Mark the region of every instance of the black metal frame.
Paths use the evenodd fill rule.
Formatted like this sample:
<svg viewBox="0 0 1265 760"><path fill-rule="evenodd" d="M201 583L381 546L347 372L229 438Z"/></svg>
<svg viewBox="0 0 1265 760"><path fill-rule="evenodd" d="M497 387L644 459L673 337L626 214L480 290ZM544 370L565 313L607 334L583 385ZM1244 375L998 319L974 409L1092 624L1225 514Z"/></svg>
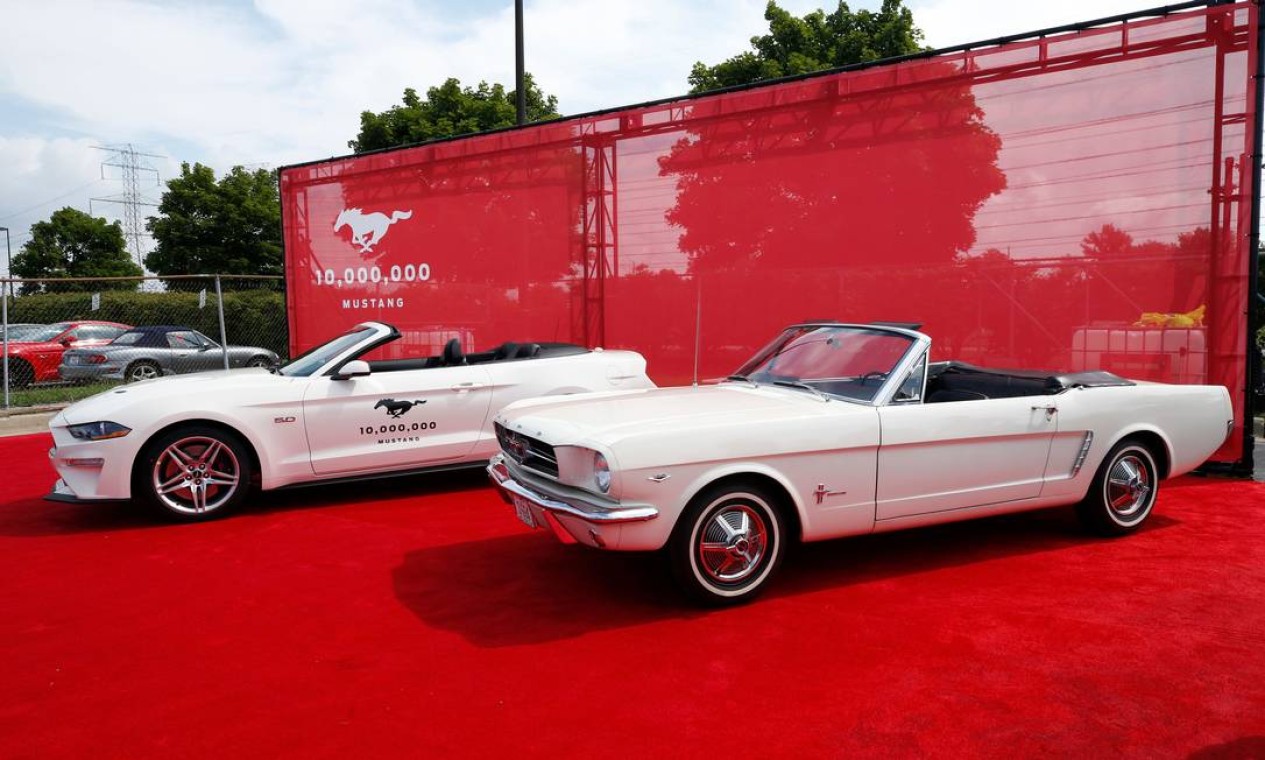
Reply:
<svg viewBox="0 0 1265 760"><path fill-rule="evenodd" d="M331 157L281 166L278 171L408 149L446 143L471 137L495 134L537 127L543 124L556 124L595 118L619 112L695 100L719 94L738 92L911 61L930 59L949 54L987 48L1064 33L1081 31L1144 18L1161 17L1188 10L1234 4L1241 0L1192 0L1185 2L1038 30L900 56L886 58L829 69L711 90L701 93L689 94L596 110L552 120L504 127L487 131L457 135L417 143ZM1250 0L1255 4L1260 4L1261 0Z"/></svg>
<svg viewBox="0 0 1265 760"><path fill-rule="evenodd" d="M1260 291L1259 272L1261 262L1260 247L1261 188L1262 172L1262 110L1265 105L1265 17L1265 0L1252 0L1258 9L1257 19L1256 62L1254 73L1254 131L1251 150L1252 180L1251 217L1249 223L1249 295L1247 305L1247 376L1244 410L1243 455L1239 463L1240 469L1236 474L1252 477L1254 470L1254 455L1255 441L1253 429L1255 414L1265 410L1255 408L1256 391L1265 384L1265 369L1260 350L1256 343L1257 332L1262 328L1262 320L1257 318L1258 310L1256 301L1265 302L1265 296Z"/></svg>

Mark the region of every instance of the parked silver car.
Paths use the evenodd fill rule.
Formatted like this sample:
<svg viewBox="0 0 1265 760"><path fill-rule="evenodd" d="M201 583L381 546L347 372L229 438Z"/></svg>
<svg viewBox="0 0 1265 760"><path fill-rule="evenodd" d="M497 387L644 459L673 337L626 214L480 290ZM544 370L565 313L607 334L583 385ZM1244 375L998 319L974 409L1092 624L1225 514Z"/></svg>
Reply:
<svg viewBox="0 0 1265 760"><path fill-rule="evenodd" d="M182 326L144 326L134 328L116 338L109 344L88 349L72 349L65 352L58 370L62 380L81 382L100 380L123 380L131 382L154 378L168 374L183 374L223 368L225 348L198 331ZM226 348L231 368L270 366L278 361L278 356L266 348L230 345Z"/></svg>

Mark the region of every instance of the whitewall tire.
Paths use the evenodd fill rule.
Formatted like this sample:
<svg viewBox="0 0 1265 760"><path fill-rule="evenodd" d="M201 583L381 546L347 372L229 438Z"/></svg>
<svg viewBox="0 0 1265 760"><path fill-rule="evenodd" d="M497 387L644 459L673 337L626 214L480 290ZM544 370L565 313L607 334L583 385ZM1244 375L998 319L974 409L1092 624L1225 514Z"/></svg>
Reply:
<svg viewBox="0 0 1265 760"><path fill-rule="evenodd" d="M786 533L785 524L774 499L760 488L740 482L707 489L692 500L674 530L668 549L674 575L684 591L695 599L711 606L722 606L747 602L761 592L778 567L785 552Z"/></svg>
<svg viewBox="0 0 1265 760"><path fill-rule="evenodd" d="M1137 530L1149 516L1154 506L1159 486L1159 473L1154 456L1148 447L1134 439L1126 439L1118 444L1110 451L1095 475L1085 499L1077 505L1078 516L1085 525L1094 532L1108 536L1123 535Z"/></svg>

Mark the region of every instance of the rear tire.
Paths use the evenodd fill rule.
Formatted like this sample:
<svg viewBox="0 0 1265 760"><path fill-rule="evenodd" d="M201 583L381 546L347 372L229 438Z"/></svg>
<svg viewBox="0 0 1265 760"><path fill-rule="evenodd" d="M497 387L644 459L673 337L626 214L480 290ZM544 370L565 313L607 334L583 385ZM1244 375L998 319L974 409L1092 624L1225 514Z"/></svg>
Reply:
<svg viewBox="0 0 1265 760"><path fill-rule="evenodd" d="M133 471L133 494L168 519L185 522L197 522L217 518L232 511L245 499L254 475L254 465L246 443L236 434L222 428L206 425L189 424L176 427L154 438L142 449Z"/></svg>
<svg viewBox="0 0 1265 760"><path fill-rule="evenodd" d="M1095 475L1087 495L1076 507L1078 517L1089 530L1104 536L1120 536L1136 531L1145 521L1153 508L1158 492L1158 471L1153 454L1145 445L1134 439L1127 439L1117 444L1108 454Z"/></svg>
<svg viewBox="0 0 1265 760"><path fill-rule="evenodd" d="M125 372L125 378L126 382L139 382L144 380L153 379L161 376L161 370L157 364L148 360L138 360L129 365Z"/></svg>
<svg viewBox="0 0 1265 760"><path fill-rule="evenodd" d="M786 528L775 499L761 488L746 483L731 483L706 489L690 502L674 529L668 545L668 553L673 573L680 587L696 601L708 606L727 606L748 602L761 592L778 567L785 553Z"/></svg>

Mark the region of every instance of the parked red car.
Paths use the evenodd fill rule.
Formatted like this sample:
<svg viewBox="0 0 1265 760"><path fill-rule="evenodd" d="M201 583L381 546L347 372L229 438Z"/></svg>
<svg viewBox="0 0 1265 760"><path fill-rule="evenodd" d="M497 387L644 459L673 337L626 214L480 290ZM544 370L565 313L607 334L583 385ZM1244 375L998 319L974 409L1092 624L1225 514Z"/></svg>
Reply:
<svg viewBox="0 0 1265 760"><path fill-rule="evenodd" d="M9 381L11 387L25 387L33 382L54 381L59 380L58 368L64 351L68 348L90 347L104 345L131 328L127 325L103 321L83 320L57 323L22 333L19 340L15 340L10 336L8 356L9 360Z"/></svg>

